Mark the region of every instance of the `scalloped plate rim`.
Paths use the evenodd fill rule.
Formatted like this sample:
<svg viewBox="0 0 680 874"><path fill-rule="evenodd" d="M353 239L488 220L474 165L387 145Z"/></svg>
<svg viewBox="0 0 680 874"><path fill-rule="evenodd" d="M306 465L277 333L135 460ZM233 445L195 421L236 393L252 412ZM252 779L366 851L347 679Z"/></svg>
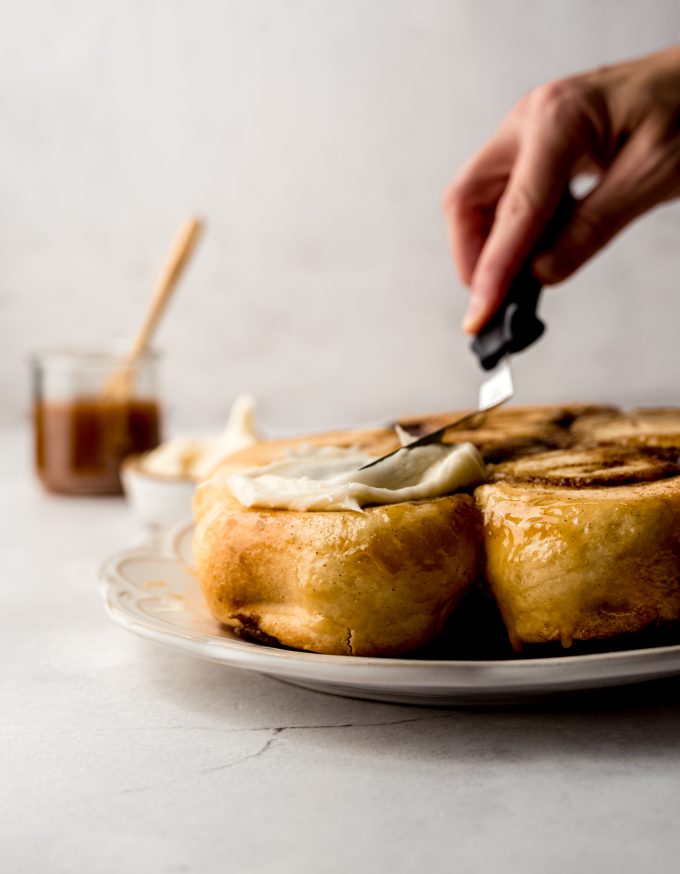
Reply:
<svg viewBox="0 0 680 874"><path fill-rule="evenodd" d="M213 635L183 630L159 616L141 618L121 601L121 595L130 594L130 583L120 571L121 563L132 560L172 562L182 572L189 558L180 552L182 541L189 536L193 523L184 522L167 531L160 544L133 547L114 554L100 567L99 580L107 612L113 620L132 633L195 657L233 667L256 671L299 685L336 694L413 703L447 703L462 704L481 698L506 698L519 701L540 696L642 682L680 674L680 644L633 650L540 658L497 660L435 660L327 655L268 646L217 633ZM149 591L144 594L145 599L162 598L160 594Z"/></svg>

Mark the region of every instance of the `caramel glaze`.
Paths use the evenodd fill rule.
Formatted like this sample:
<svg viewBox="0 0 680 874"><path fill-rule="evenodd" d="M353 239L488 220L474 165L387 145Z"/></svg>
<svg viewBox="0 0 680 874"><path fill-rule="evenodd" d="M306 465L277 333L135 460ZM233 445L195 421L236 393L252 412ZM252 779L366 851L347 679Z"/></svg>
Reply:
<svg viewBox="0 0 680 874"><path fill-rule="evenodd" d="M71 494L116 494L122 491L119 471L122 460L128 455L146 451L157 446L160 440L160 410L156 401L131 398L117 401L94 397L83 397L67 403L46 402L37 404L34 410L35 434L35 458L38 475L45 487L52 492Z"/></svg>
<svg viewBox="0 0 680 874"><path fill-rule="evenodd" d="M481 543L480 516L470 495L458 494L435 499L371 507L362 512L344 510L325 512L244 508L226 494L217 482L208 481L200 488L196 506L197 523L193 546L198 578L212 615L219 621L241 633L261 640L274 639L287 646L326 654L377 656L400 655L420 648L436 638L449 615L478 575Z"/></svg>
<svg viewBox="0 0 680 874"><path fill-rule="evenodd" d="M490 481L474 490L476 508L483 516L483 572L492 595L485 616L497 603L513 649L544 652L544 647L609 645L597 641L634 641L639 634L656 635L680 620L680 411L667 409L621 413L613 407L571 404L546 407L510 407L495 411L466 432L448 431L446 442L471 441L491 464ZM377 457L395 446L394 432L387 428L312 436L292 441L265 442L230 458L220 470L225 476L279 458L290 446L305 444L358 446ZM230 563L222 552L253 512L233 507L233 529L224 527L205 556L212 564L212 584L230 585ZM224 514L231 498L215 485L212 491L199 492L195 506L197 515ZM415 437L456 418L455 413L447 413L400 420ZM301 623L292 646L313 649L318 645L307 624ZM297 609L297 591L293 586L288 593L281 592L281 605ZM390 644L405 651L425 642L412 636ZM329 514L299 514L301 532L315 527L312 518ZM219 618L231 598L224 597L213 611ZM277 510L277 521L292 520L294 514ZM269 632L263 615L259 613L255 624ZM299 561L291 561L290 578L299 570ZM330 616L333 612L327 603L319 613ZM337 592L336 572L328 591ZM486 618L474 634L483 636Z"/></svg>
<svg viewBox="0 0 680 874"><path fill-rule="evenodd" d="M571 488L534 483L504 482L482 485L474 493L484 515L486 575L503 617L513 648L519 650L524 643L543 643L558 639L566 648L575 640L589 640L637 631L651 624L677 621L680 616L680 475L649 482L620 485Z"/></svg>

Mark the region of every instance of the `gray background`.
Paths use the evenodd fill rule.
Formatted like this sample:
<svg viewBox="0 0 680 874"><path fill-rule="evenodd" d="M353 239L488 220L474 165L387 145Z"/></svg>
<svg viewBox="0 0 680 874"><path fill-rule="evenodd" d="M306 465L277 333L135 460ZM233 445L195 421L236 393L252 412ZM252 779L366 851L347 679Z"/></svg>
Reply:
<svg viewBox="0 0 680 874"><path fill-rule="evenodd" d="M71 341L97 342L131 333L173 234L187 213L197 210L210 223L203 247L162 328L159 343L165 351L165 386L176 426L204 427L221 422L234 395L248 389L259 398L264 426L322 427L469 404L480 378L458 326L466 300L450 266L439 207L441 189L522 93L546 79L668 45L680 32L678 2L427 0L268 0L117 0L113 2L24 0L3 6L0 33L0 308L0 421L18 420L29 406L25 358L29 349ZM605 399L629 403L677 402L680 210L675 206L661 209L632 228L586 270L544 299L550 337L517 362L518 400Z"/></svg>

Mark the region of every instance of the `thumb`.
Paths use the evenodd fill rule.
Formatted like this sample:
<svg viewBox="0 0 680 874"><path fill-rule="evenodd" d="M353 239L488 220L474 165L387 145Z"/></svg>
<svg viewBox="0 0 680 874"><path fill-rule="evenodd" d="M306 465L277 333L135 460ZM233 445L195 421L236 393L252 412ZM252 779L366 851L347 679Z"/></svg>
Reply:
<svg viewBox="0 0 680 874"><path fill-rule="evenodd" d="M532 259L532 270L535 276L546 285L558 283L567 278L610 242L613 237L635 219L669 196L668 180L664 172L664 163L653 149L641 148L639 143L631 141L619 154L595 189L584 199L577 202L565 226L556 234L551 243Z"/></svg>

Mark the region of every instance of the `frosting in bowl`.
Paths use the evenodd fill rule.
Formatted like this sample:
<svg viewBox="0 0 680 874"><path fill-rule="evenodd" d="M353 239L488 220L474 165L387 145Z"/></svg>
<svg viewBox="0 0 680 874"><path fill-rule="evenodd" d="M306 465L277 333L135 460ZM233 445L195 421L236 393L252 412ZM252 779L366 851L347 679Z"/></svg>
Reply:
<svg viewBox="0 0 680 874"><path fill-rule="evenodd" d="M255 423L255 402L250 395L242 395L237 398L232 407L226 427L221 434L208 436L180 436L165 442L144 456L140 465L144 472L158 476L183 477L199 481L209 476L222 460L237 451L256 442L260 438Z"/></svg>

